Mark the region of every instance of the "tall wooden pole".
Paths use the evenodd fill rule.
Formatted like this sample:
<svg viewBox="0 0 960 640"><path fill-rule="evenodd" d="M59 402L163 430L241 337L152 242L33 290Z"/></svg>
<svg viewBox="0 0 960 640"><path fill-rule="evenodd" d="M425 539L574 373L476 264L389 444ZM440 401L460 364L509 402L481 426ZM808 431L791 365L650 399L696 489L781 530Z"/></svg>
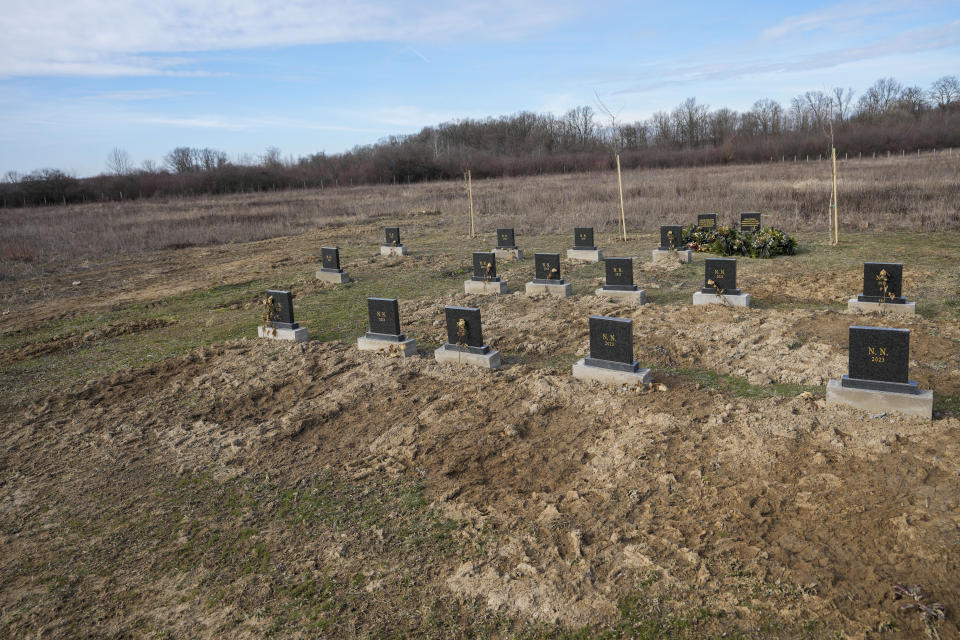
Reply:
<svg viewBox="0 0 960 640"><path fill-rule="evenodd" d="M471 238L475 237L475 230L474 213L472 197L472 179L471 172L468 168L467 176L468 180L468 186L469 208L470 212L471 232Z"/></svg>
<svg viewBox="0 0 960 640"><path fill-rule="evenodd" d="M620 204L622 238L623 242L627 240L623 197L622 181L620 161L619 154L616 154L616 160L618 177L618 181Z"/></svg>
<svg viewBox="0 0 960 640"><path fill-rule="evenodd" d="M838 212L837 189L837 174L836 151L835 147L832 147L833 184L832 206L833 210L834 226L834 240L833 244L836 245L839 243L839 229Z"/></svg>

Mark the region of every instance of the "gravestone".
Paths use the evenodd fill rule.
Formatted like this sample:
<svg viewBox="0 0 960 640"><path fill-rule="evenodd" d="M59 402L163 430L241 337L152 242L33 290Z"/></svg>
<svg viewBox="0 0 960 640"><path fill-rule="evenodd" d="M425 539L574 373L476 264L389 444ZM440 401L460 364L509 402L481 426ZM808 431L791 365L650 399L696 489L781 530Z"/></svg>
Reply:
<svg viewBox="0 0 960 640"><path fill-rule="evenodd" d="M915 314L916 303L907 301L902 294L902 277L903 267L902 263L864 262L863 292L855 298L848 301L848 311L879 312L886 312L902 314Z"/></svg>
<svg viewBox="0 0 960 640"><path fill-rule="evenodd" d="M417 351L416 341L405 337L400 328L399 308L398 299L369 297L368 302L368 308L369 330L365 335L358 338L358 349L365 351L385 351L393 355L404 357L415 355Z"/></svg>
<svg viewBox="0 0 960 640"><path fill-rule="evenodd" d="M385 242L381 246L381 255L389 255L404 256L407 254L406 249L402 243L401 240L399 227L384 227L385 237Z"/></svg>
<svg viewBox="0 0 960 640"><path fill-rule="evenodd" d="M628 300L637 304L645 304L645 291L639 289L633 280L633 258L619 258L607 257L605 261L605 283L601 288L596 290L596 295L612 298Z"/></svg>
<svg viewBox="0 0 960 640"><path fill-rule="evenodd" d="M679 225L664 225L660 227L660 243L658 247L653 250L652 258L654 262L663 261L678 261L682 263L688 263L692 261L693 250L687 249L682 239L683 228Z"/></svg>
<svg viewBox="0 0 960 640"><path fill-rule="evenodd" d="M740 228L742 232L757 232L761 227L761 213L740 213Z"/></svg>
<svg viewBox="0 0 960 640"><path fill-rule="evenodd" d="M711 229L717 227L717 214L715 213L698 214L697 226L702 229Z"/></svg>
<svg viewBox="0 0 960 640"><path fill-rule="evenodd" d="M494 251L495 255L500 258L505 258L522 259L522 251L516 245L514 228L497 228L497 245Z"/></svg>
<svg viewBox="0 0 960 640"><path fill-rule="evenodd" d="M572 283L568 283L561 277L560 266L560 255L555 253L536 253L534 257L535 267L535 278L526 284L526 291L527 295L549 294L561 297L566 297L572 295Z"/></svg>
<svg viewBox="0 0 960 640"><path fill-rule="evenodd" d="M705 264L704 285L700 291L693 294L693 305L718 304L725 304L731 306L750 307L750 295L742 293L736 286L736 276L737 260L730 258L707 258Z"/></svg>
<svg viewBox="0 0 960 640"><path fill-rule="evenodd" d="M574 249L583 250L595 250L596 248L594 241L594 229L591 227L577 227L574 231Z"/></svg>
<svg viewBox="0 0 960 640"><path fill-rule="evenodd" d="M292 292L284 290L266 290L266 296L261 303L264 311L264 324L258 327L258 336L281 340L288 340L298 342L307 341L307 330L299 325L294 319Z"/></svg>
<svg viewBox="0 0 960 640"><path fill-rule="evenodd" d="M445 306L445 317L447 329L447 342L434 352L435 358L438 362L452 362L469 364L491 369L499 368L501 363L499 351L493 350L483 341L480 308L470 307Z"/></svg>
<svg viewBox="0 0 960 640"><path fill-rule="evenodd" d="M917 383L908 379L910 330L906 329L858 326L850 326L849 331L849 373L838 380L830 380L827 389L827 404L840 403L875 412L893 410L932 419L933 392L920 390Z"/></svg>
<svg viewBox="0 0 960 640"><path fill-rule="evenodd" d="M596 262L603 259L601 251L595 246L594 237L594 229L591 227L576 227L574 230L574 247L566 252L568 259L589 262Z"/></svg>
<svg viewBox="0 0 960 640"><path fill-rule="evenodd" d="M473 277L465 282L464 287L465 293L472 294L499 294L507 292L506 283L502 282L496 271L496 255L492 252L473 252Z"/></svg>
<svg viewBox="0 0 960 640"><path fill-rule="evenodd" d="M589 317L590 356L579 361L573 365L573 375L577 378L615 384L634 384L650 382L650 369L641 369L633 357L632 328L632 320L593 315Z"/></svg>
<svg viewBox="0 0 960 640"><path fill-rule="evenodd" d="M316 277L324 282L337 283L342 283L349 282L349 277L340 266L339 250L338 247L321 247L321 267L316 273Z"/></svg>

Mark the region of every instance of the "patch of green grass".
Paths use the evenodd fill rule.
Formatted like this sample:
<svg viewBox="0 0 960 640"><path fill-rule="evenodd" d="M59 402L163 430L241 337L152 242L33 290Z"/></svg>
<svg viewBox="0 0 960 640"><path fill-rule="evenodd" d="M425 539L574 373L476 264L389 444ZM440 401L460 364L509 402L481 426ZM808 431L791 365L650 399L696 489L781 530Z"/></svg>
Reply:
<svg viewBox="0 0 960 640"><path fill-rule="evenodd" d="M746 380L736 376L698 369L658 369L660 373L676 375L698 383L706 388L718 390L734 396L745 397L794 397L807 391L816 397L825 396L825 388L821 386L813 386L782 383L776 383L765 385L753 385Z"/></svg>

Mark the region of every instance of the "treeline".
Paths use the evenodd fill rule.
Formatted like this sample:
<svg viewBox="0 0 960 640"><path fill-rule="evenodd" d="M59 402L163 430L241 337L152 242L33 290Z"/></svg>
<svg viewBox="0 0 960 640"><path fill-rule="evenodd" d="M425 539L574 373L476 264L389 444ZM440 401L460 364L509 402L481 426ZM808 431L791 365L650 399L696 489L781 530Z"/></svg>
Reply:
<svg viewBox="0 0 960 640"><path fill-rule="evenodd" d="M829 155L831 136L840 154L868 154L960 146L960 79L947 75L926 88L903 85L891 78L880 79L856 99L853 89L834 88L831 92L808 91L785 105L770 99L757 100L749 111L739 112L725 108L713 109L691 97L670 111L659 111L645 121L623 122L603 104L577 107L560 116L527 112L480 120L467 119L424 128L419 133L388 138L338 154L318 153L296 159L284 159L275 147L256 159L245 157L231 162L223 151L179 147L168 153L162 166L149 161L136 169L125 151L115 148L106 161L109 172L82 180L56 169L40 169L23 176L9 171L0 185L0 206L10 207L175 195L209 194L362 184L417 182L461 177L468 167L477 178L610 169L618 153L625 168L662 168L738 162L745 163Z"/></svg>

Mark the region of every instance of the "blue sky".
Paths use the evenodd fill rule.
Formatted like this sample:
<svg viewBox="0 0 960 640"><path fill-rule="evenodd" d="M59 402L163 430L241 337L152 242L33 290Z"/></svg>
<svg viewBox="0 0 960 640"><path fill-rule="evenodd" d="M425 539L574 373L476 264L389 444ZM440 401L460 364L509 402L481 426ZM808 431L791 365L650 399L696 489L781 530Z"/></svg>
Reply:
<svg viewBox="0 0 960 640"><path fill-rule="evenodd" d="M323 151L333 153L444 121L500 115L529 110L559 114L577 105L597 106L596 95L623 120L645 119L656 110L670 110L689 95L710 106L746 110L760 97L784 102L805 91L852 86L859 94L881 76L925 87L942 75L960 75L960 2L683 2L512 2L496 0L480 3L350 1L265 3L246 0L33 1L14 4L9 0L0 15L0 173L54 166L84 177L106 171L106 157L115 146L127 151L137 166L148 160L158 162L175 146L209 147L255 158L273 145L287 158Z"/></svg>

